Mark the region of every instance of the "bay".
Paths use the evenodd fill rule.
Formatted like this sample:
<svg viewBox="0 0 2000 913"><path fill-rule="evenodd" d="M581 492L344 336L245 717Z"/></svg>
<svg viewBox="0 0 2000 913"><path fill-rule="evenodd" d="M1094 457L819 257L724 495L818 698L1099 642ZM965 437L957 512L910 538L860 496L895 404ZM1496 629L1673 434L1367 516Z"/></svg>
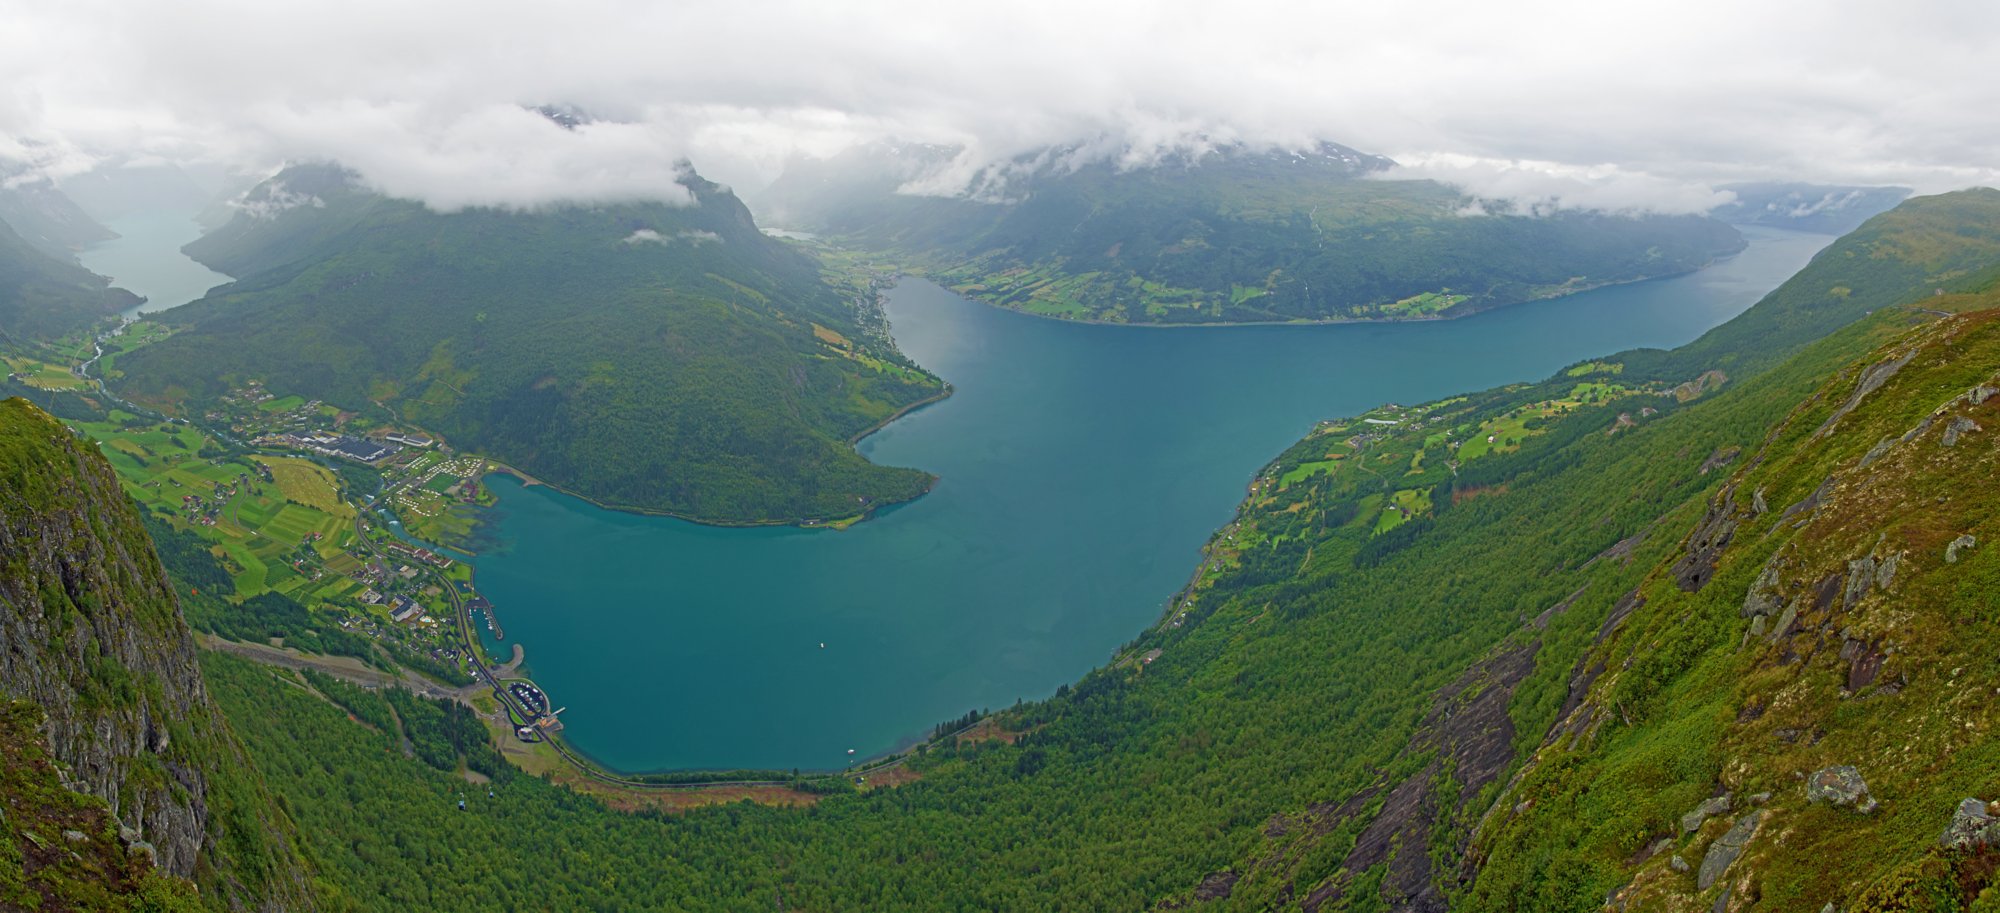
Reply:
<svg viewBox="0 0 2000 913"><path fill-rule="evenodd" d="M493 601L510 641L524 644L529 670L560 707L571 744L613 769L833 768L895 748L966 711L1042 697L1097 665L1154 620L1194 568L1206 536L1229 519L1253 473L1320 420L1548 375L1568 363L1636 346L1674 347L1733 316L1802 267L1831 237L1750 227L1745 252L1697 273L1515 306L1452 322L1154 329L1084 325L1037 318L968 301L926 281L904 280L885 299L896 340L906 353L956 386L954 397L900 419L860 444L875 462L919 467L942 477L933 493L845 531L721 528L605 510L550 490L495 477L499 501L476 564L479 589Z"/></svg>

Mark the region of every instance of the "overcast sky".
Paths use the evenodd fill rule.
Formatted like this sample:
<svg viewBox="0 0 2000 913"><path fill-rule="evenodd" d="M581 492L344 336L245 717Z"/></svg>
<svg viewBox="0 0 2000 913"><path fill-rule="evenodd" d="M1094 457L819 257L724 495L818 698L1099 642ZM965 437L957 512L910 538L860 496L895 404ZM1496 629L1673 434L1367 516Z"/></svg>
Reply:
<svg viewBox="0 0 2000 913"><path fill-rule="evenodd" d="M1480 193L1595 207L1690 211L1713 204L1712 182L1769 178L1910 185L1926 192L2000 181L2000 2L1898 2L1337 2L956 2L539 0L174 0L0 0L0 155L61 175L105 161L168 159L267 169L289 159L339 159L381 189L443 208L675 196L673 160L686 155L706 174L754 193L794 154L828 154L854 142L887 137L965 145L973 161L1004 157L1051 143L1089 142L1132 163L1194 137L1289 145L1325 138L1396 158L1412 173L1453 179ZM570 103L613 121L566 133L521 106Z"/></svg>

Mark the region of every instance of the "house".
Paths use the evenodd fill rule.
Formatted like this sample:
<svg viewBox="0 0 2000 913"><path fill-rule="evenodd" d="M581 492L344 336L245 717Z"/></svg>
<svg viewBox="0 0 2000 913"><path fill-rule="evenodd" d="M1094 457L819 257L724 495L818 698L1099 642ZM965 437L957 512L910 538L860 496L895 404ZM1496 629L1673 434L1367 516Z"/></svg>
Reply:
<svg viewBox="0 0 2000 913"><path fill-rule="evenodd" d="M421 606L406 597L397 597L394 603L394 607L391 613L392 620L401 623L406 623L421 615L422 611Z"/></svg>

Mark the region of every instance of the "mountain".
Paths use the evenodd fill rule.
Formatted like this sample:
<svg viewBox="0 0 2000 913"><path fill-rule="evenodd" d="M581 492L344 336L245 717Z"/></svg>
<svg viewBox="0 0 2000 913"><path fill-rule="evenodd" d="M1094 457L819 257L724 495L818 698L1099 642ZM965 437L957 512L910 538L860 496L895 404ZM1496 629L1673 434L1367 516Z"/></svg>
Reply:
<svg viewBox="0 0 2000 913"><path fill-rule="evenodd" d="M0 337L16 343L60 337L139 303L140 298L122 289L110 288L108 280L91 272L72 260L56 258L31 244L5 224L0 222Z"/></svg>
<svg viewBox="0 0 2000 913"><path fill-rule="evenodd" d="M1994 877L1990 851L1939 847L1960 798L1995 799L1991 598L1998 577L1994 435L2000 427L2000 256L1981 239L2000 219L2000 193L1913 200L1830 247L1810 268L1709 337L1708 358L1732 344L1767 348L1771 360L1737 358L1733 374L1690 360L1687 375L1656 380L1608 355L1541 380L1324 423L1260 472L1237 517L1210 541L1200 572L1163 618L1080 682L918 747L893 788L826 791L811 811L737 804L665 817L620 813L539 779L501 770L493 798L454 809L455 773L400 757L364 719L388 718L391 701L362 692L324 701L241 659L212 657L209 680L335 881L370 909L572 908L667 909L1602 909L1608 895L1631 909L1912 909L1897 898L1942 897L1959 909ZM1869 291L1872 309L1819 309L1828 281ZM1760 339L1759 328L1819 319L1820 337ZM1811 796L1853 794L1843 766L1854 765L1870 794L1830 805ZM1726 795L1730 811L1682 829L1684 815ZM1702 883L1702 864L1734 853L1724 878ZM1868 283L1891 273L1915 278L1898 291ZM1969 841L1987 825L1965 810Z"/></svg>
<svg viewBox="0 0 2000 913"><path fill-rule="evenodd" d="M321 877L363 909L1519 909L1979 909L1995 870L1993 696L2000 460L2000 191L1913 199L1836 242L1784 286L1690 347L1593 358L1541 380L1324 422L1265 467L1167 615L1074 685L921 744L885 786L823 786L809 810L737 803L667 815L626 813L501 764L465 737L463 708L207 655L200 679L244 739L252 764L215 763L207 785L269 783L286 809L259 819L276 830L292 817ZM45 417L18 401L0 411L0 566L0 612L73 621L6 633L5 694L37 701L54 721L97 712L96 727L50 723L51 752L92 745L102 731L139 746L158 691L191 702L179 614L108 466ZM207 759L200 733L168 726L165 750ZM222 851L217 868L288 870ZM483 799L460 768L493 778Z"/></svg>
<svg viewBox="0 0 2000 913"><path fill-rule="evenodd" d="M1762 225L1831 234L1844 234L1876 215L1891 209L1911 194L1910 188L1873 186L1842 186L1779 182L1759 182L1725 185L1718 188L1733 193L1736 199L1710 212L1712 217L1734 224Z"/></svg>
<svg viewBox="0 0 2000 913"><path fill-rule="evenodd" d="M0 697L6 698L9 761L5 783L10 798L27 800L83 838L60 838L90 848L74 858L99 874L62 874L72 851L20 829L22 806L10 802L0 852L23 866L23 881L13 881L0 863L0 906L51 909L92 908L89 895L64 895L74 877L107 878L114 891L179 893L145 874L150 871L194 882L213 906L225 909L309 909L315 895L289 820L256 776L207 692L177 600L143 527L105 459L84 447L66 427L19 398L0 402L0 603ZM49 792L47 779L35 772L59 764L60 783L96 802ZM59 900L24 901L21 889Z"/></svg>
<svg viewBox="0 0 2000 913"><path fill-rule="evenodd" d="M871 288L834 289L812 260L761 232L733 194L687 170L682 180L691 205L637 204L515 212L483 208L444 214L366 191L337 167L299 165L248 194L231 223L188 246L188 254L240 280L159 318L176 329L172 338L122 356L114 373L121 394L171 409L195 411L253 379L275 392L316 398L377 420L411 423L601 503L719 522L814 521L850 517L921 494L932 480L920 471L870 465L849 441L905 408L941 394L944 385L895 352L874 316Z"/></svg>
<svg viewBox="0 0 2000 913"><path fill-rule="evenodd" d="M9 175L0 170L0 222L10 227L28 243L44 254L66 261L74 260L76 250L89 244L114 238L116 234L89 215L50 181L19 174Z"/></svg>
<svg viewBox="0 0 2000 913"><path fill-rule="evenodd" d="M837 243L883 254L982 300L1053 317L1137 323L1446 318L1600 285L1685 272L1742 249L1745 242L1732 227L1701 217L1633 217L1577 212L1514 216L1435 182L1380 179L1390 161L1330 143L1307 150L1269 152L1234 145L1128 168L1058 148L958 176L952 150L925 146L867 146L827 160L798 160L760 198L760 205L777 224L827 236Z"/></svg>

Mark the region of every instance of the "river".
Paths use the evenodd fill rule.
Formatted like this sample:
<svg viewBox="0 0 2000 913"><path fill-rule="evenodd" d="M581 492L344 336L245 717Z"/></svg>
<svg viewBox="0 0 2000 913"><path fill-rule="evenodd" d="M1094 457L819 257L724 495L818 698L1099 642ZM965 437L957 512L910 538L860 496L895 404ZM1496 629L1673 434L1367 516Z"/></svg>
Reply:
<svg viewBox="0 0 2000 913"><path fill-rule="evenodd" d="M976 304L929 283L908 279L886 296L895 337L905 353L956 385L954 397L898 420L860 445L876 462L919 467L942 477L933 493L846 531L720 528L604 510L556 492L495 478L499 501L477 567L479 585L563 715L570 743L608 766L630 772L683 768L834 768L893 748L966 711L1041 697L1099 664L1156 618L1196 565L1203 541L1230 517L1253 473L1321 419L1544 376L1574 361L1635 346L1678 346L1739 312L1800 268L1832 237L1750 228L1747 251L1698 273L1506 308L1458 321L1375 325L1132 328L1061 323Z"/></svg>

